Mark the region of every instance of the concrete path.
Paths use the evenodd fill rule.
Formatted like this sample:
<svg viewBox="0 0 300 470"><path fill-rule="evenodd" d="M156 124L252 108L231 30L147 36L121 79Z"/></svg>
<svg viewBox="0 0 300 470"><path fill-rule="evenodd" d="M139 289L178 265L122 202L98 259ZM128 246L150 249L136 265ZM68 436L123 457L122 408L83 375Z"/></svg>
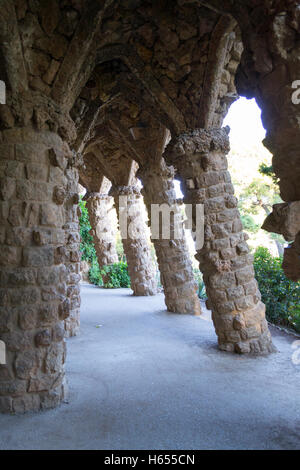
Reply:
<svg viewBox="0 0 300 470"><path fill-rule="evenodd" d="M268 357L252 358L218 352L212 323L207 318L170 314L164 311L163 295L148 298L132 297L129 289L105 290L82 284L82 327L80 336L69 340L67 369L70 391L69 404L63 404L60 408L41 413L18 416L0 415L0 449L231 449L300 449L300 366L292 363L294 337L272 328L274 342L279 352Z"/></svg>

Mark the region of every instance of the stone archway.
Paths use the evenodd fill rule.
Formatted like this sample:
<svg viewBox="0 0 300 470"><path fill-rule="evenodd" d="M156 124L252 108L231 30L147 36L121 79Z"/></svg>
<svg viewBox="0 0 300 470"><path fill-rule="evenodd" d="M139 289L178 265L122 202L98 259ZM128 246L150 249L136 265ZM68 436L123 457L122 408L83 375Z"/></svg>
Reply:
<svg viewBox="0 0 300 470"><path fill-rule="evenodd" d="M175 164L183 183L186 198L193 203L203 202L206 208L206 245L199 255L206 278L221 349L243 353L264 353L271 350L271 342L238 215L229 174L226 167L227 137L221 126L229 105L237 97L235 83L240 94L255 97L262 110L267 132L266 144L274 155L273 166L279 179L284 206L275 208L266 226L285 235L292 244L285 252L284 269L292 279L300 279L299 225L297 220L299 196L299 106L291 101L292 83L299 78L299 13L294 2L266 0L259 5L254 0L219 1L181 0L170 2L130 2L96 1L80 2L67 1L67 10L57 2L3 0L1 4L0 30L1 52L0 80L6 82L7 104L0 104L1 196L1 242L0 339L6 343L7 364L0 366L0 410L4 412L45 409L60 404L65 392L65 324L73 334L78 326L79 302L79 269L77 195L78 168L83 164L82 153L107 122L120 148L120 160L125 148L138 149L130 139L132 129L163 127L170 131L172 139L164 155L167 164ZM166 179L162 171L161 187Z"/></svg>

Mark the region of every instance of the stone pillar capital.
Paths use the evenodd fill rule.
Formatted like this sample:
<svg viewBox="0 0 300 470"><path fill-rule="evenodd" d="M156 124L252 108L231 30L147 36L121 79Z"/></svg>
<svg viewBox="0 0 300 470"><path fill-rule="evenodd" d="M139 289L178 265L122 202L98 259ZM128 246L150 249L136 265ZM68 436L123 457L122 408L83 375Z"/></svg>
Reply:
<svg viewBox="0 0 300 470"><path fill-rule="evenodd" d="M173 179L175 175L175 171L173 166L168 166L162 157L159 162L149 160L137 170L136 176L142 180L152 178L156 178Z"/></svg>
<svg viewBox="0 0 300 470"><path fill-rule="evenodd" d="M141 189L136 185L121 186L113 185L109 192L109 195L114 197L119 196L141 196Z"/></svg>
<svg viewBox="0 0 300 470"><path fill-rule="evenodd" d="M94 192L87 192L83 199L86 201L93 201L91 200L100 201L110 201L112 197L112 196L106 193Z"/></svg>
<svg viewBox="0 0 300 470"><path fill-rule="evenodd" d="M207 130L205 129L196 129L185 132L173 138L168 145L164 153L164 158L168 165L173 165L182 176L187 178L193 176L195 171L195 166L207 171L209 166L214 167L214 162L212 157L215 152L219 152L226 156L230 149L228 133L229 135L229 128L228 126L224 128Z"/></svg>

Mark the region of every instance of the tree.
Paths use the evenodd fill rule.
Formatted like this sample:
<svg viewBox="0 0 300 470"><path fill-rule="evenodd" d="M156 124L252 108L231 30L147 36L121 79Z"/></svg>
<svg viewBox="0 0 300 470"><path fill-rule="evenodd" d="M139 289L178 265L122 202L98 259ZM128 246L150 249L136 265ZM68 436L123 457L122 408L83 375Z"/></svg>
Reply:
<svg viewBox="0 0 300 470"><path fill-rule="evenodd" d="M278 193L278 189L276 177L272 172L272 167L268 167L264 164L261 164L258 171L267 178L254 178L252 182L244 188L240 195L239 206L242 216L242 220L246 222L245 229L255 234L257 230L257 225L252 216L257 215L261 209L264 211L266 215L269 215L272 209L273 204L281 202L281 199ZM281 236L276 234L270 234L271 238L276 244L279 257L283 255L284 246L284 242Z"/></svg>

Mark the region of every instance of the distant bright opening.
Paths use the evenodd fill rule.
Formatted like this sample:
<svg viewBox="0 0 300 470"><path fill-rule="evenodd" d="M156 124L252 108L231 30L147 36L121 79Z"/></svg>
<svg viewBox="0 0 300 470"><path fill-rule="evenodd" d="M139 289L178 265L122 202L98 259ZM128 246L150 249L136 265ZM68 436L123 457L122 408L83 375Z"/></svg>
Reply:
<svg viewBox="0 0 300 470"><path fill-rule="evenodd" d="M262 173L261 166L272 167L272 155L264 146L262 142L265 138L266 132L261 121L261 111L254 99L239 98L230 108L223 125L229 125L231 129L230 136L231 151L228 157L229 169L239 202L239 207L244 227L250 238L248 242L251 248L255 249L259 246L267 247L274 256L282 255L285 241L281 236L268 233L260 228L268 214L272 211L273 204L281 202L279 194L279 189L272 178Z"/></svg>
<svg viewBox="0 0 300 470"><path fill-rule="evenodd" d="M255 144L261 148L261 150L267 154L269 153L262 144L262 141L265 137L266 132L261 121L261 111L256 102L255 99L248 100L242 97L232 104L222 126L229 125L231 129L230 136L230 140L231 146L235 147L239 146L241 150L251 149Z"/></svg>

